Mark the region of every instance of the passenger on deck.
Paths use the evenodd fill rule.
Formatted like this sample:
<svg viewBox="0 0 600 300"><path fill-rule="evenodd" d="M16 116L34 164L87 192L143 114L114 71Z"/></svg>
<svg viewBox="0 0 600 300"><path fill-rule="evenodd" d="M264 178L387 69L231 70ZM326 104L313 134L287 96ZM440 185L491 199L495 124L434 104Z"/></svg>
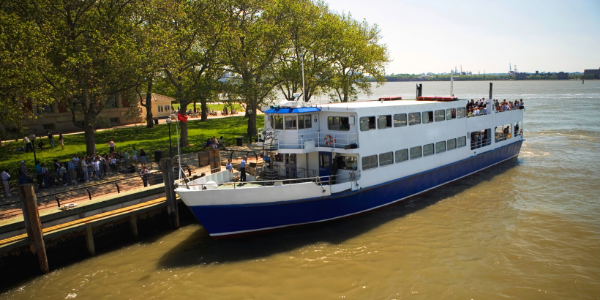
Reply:
<svg viewBox="0 0 600 300"><path fill-rule="evenodd" d="M523 109L524 109L524 104L522 99L520 99L520 107L518 108Z"/></svg>
<svg viewBox="0 0 600 300"><path fill-rule="evenodd" d="M230 159L229 159L226 165L226 170L230 171L228 172L233 172L232 160Z"/></svg>
<svg viewBox="0 0 600 300"><path fill-rule="evenodd" d="M240 172L241 172L240 179L241 182L245 182L246 180L246 172L247 156L244 156L242 160L241 159L240 167L241 165Z"/></svg>

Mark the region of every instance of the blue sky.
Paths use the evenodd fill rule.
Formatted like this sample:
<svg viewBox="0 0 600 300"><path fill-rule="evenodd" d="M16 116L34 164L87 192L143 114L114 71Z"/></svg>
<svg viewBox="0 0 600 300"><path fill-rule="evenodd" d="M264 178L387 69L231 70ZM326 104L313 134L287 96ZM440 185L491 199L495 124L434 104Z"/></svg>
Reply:
<svg viewBox="0 0 600 300"><path fill-rule="evenodd" d="M585 69L600 68L600 0L539 1L535 0L507 1L403 1L381 0L324 0L334 12L352 13L353 18L379 25L383 38L381 42L387 44L392 61L386 68L386 73L448 72L456 66L460 69L460 63L465 71L493 73L509 72L509 63L517 66L520 72L550 71L581 72Z"/></svg>

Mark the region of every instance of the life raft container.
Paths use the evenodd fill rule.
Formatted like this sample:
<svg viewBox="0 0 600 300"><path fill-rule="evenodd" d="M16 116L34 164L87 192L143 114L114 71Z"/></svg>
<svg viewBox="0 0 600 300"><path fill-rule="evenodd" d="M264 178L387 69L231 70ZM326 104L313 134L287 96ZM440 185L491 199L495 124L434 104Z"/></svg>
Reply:
<svg viewBox="0 0 600 300"><path fill-rule="evenodd" d="M456 97L448 96L442 97L444 96L420 96L419 95L418 100L431 101L453 101L459 99Z"/></svg>

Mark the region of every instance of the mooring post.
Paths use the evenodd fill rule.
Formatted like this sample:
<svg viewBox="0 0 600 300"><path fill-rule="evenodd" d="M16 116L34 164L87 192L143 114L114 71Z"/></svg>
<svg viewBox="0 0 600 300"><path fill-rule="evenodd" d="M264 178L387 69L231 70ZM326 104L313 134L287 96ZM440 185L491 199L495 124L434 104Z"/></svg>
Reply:
<svg viewBox="0 0 600 300"><path fill-rule="evenodd" d="M168 158L163 158L160 162L163 175L166 195L167 201L167 207L170 221L171 225L175 228L179 228L179 220L177 203L174 190L174 183L175 177L173 171L173 163L172 159ZM181 171L181 165L177 168Z"/></svg>
<svg viewBox="0 0 600 300"><path fill-rule="evenodd" d="M45 244L43 238L42 228L39 216L39 212L37 206L37 198L34 189L34 185L30 183L19 185L19 194L26 228L28 236L33 245L34 254L37 254L40 268L45 274L49 273L49 267L46 253Z"/></svg>
<svg viewBox="0 0 600 300"><path fill-rule="evenodd" d="M133 238L137 240L138 238L137 218L137 214L134 212L133 212L130 217L130 227Z"/></svg>
<svg viewBox="0 0 600 300"><path fill-rule="evenodd" d="M87 223L89 224L86 224L86 240L87 248L90 254L90 255L94 256L95 254L95 247L94 243L93 232L91 224Z"/></svg>
<svg viewBox="0 0 600 300"><path fill-rule="evenodd" d="M493 84L494 83L490 82L489 93L489 99L491 102L492 98L492 90Z"/></svg>

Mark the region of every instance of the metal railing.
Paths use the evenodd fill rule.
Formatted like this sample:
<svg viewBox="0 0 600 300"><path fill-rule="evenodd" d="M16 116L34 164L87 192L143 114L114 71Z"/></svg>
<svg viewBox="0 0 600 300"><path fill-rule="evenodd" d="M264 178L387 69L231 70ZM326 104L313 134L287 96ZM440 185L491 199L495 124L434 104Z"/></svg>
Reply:
<svg viewBox="0 0 600 300"><path fill-rule="evenodd" d="M335 148L343 148L350 146L357 148L359 144L358 141L358 134L356 133L323 132L313 132L315 133L301 134L294 137L274 137L272 141L268 141L267 144L271 143L272 146L277 149L306 149L306 142L314 141L314 146L318 147Z"/></svg>
<svg viewBox="0 0 600 300"><path fill-rule="evenodd" d="M353 172L344 174L336 175L320 176L305 178L280 179L272 180L265 180L247 181L241 182L233 181L221 184L227 186L232 184L233 189L240 188L247 184L251 184L265 186L273 186L277 183L284 185L311 182L321 185L326 185L339 184L349 182L354 182L360 179L361 175L359 170ZM214 187L214 184L207 184L195 183L192 181L186 185L187 188L194 187L200 187L201 190L206 190L208 186Z"/></svg>
<svg viewBox="0 0 600 300"><path fill-rule="evenodd" d="M486 138L488 139L483 139L480 141L472 141L471 144L471 148L472 150L475 149L490 145L491 145L492 139L490 138Z"/></svg>

